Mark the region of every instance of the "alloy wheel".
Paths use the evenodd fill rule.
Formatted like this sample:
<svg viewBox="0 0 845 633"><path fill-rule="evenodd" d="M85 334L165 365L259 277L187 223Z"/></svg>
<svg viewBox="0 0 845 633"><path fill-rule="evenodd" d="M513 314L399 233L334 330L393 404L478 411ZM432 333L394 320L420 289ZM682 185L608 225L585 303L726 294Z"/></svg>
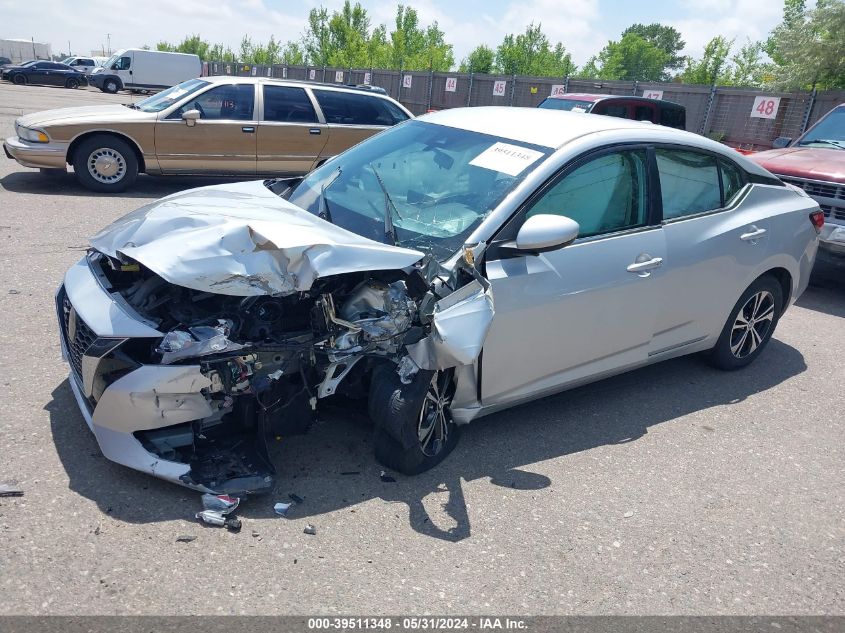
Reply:
<svg viewBox="0 0 845 633"><path fill-rule="evenodd" d="M773 325L775 313L775 303L773 295L768 290L761 290L750 297L737 314L732 330L730 340L730 347L732 354L740 360L755 352L769 333Z"/></svg>
<svg viewBox="0 0 845 633"><path fill-rule="evenodd" d="M118 182L126 175L127 169L126 161L123 155L115 149L107 147L103 147L94 150L88 157L87 164L89 174L97 181L104 184L113 184Z"/></svg>
<svg viewBox="0 0 845 633"><path fill-rule="evenodd" d="M434 374L426 392L426 396L421 409L418 425L418 436L420 449L427 457L433 457L440 453L446 445L449 438L450 428L453 423L449 407L452 399L450 373L441 371Z"/></svg>

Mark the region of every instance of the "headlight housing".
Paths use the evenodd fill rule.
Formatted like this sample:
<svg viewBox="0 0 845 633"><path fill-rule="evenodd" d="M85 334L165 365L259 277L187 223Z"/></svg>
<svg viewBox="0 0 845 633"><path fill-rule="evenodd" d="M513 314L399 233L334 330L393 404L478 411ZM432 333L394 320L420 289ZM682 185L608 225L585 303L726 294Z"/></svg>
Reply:
<svg viewBox="0 0 845 633"><path fill-rule="evenodd" d="M44 132L40 130L32 129L18 125L17 124L16 129L18 137L25 141L40 143L47 143L49 139L48 135Z"/></svg>

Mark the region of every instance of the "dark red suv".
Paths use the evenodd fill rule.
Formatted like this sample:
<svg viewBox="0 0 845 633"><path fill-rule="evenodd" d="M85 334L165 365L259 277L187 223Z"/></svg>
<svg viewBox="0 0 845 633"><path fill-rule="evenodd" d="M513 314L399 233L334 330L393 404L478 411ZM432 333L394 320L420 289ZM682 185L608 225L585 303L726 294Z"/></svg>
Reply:
<svg viewBox="0 0 845 633"><path fill-rule="evenodd" d="M667 101L641 97L598 94L576 93L567 93L557 96L550 96L539 104L538 108L562 110L577 112L586 112L636 120L645 120L670 127L684 130L686 122L685 106Z"/></svg>

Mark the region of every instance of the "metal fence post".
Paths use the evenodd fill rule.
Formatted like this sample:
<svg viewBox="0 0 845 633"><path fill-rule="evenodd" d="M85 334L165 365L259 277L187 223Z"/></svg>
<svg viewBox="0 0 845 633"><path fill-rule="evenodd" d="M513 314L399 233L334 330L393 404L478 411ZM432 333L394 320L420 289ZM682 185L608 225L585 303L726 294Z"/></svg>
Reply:
<svg viewBox="0 0 845 633"><path fill-rule="evenodd" d="M325 83L326 81L326 65L324 65L322 71L322 83Z"/></svg>
<svg viewBox="0 0 845 633"><path fill-rule="evenodd" d="M468 93L466 106L469 107L471 106L472 92L473 85L474 73L470 72L469 79Z"/></svg>
<svg viewBox="0 0 845 633"><path fill-rule="evenodd" d="M802 122L801 131L800 133L803 134L806 130L808 126L809 121L815 102L817 95L817 90L815 86L814 86L810 95L810 98L806 107Z"/></svg>
<svg viewBox="0 0 845 633"><path fill-rule="evenodd" d="M426 111L431 110L432 104L433 79L433 68L430 69L428 84L427 106Z"/></svg>
<svg viewBox="0 0 845 633"><path fill-rule="evenodd" d="M568 74L564 79L564 93L568 93L569 89L570 76L569 78Z"/></svg>
<svg viewBox="0 0 845 633"><path fill-rule="evenodd" d="M633 96L636 96L638 92L638 87L639 83L638 80L635 80L633 86Z"/></svg>
<svg viewBox="0 0 845 633"><path fill-rule="evenodd" d="M512 82L509 105L512 107L514 104L515 93L516 83L516 74L512 74Z"/></svg>
<svg viewBox="0 0 845 633"><path fill-rule="evenodd" d="M709 98L702 121L699 127L698 133L704 136L708 126L716 94L717 88L714 83L711 87Z"/></svg>

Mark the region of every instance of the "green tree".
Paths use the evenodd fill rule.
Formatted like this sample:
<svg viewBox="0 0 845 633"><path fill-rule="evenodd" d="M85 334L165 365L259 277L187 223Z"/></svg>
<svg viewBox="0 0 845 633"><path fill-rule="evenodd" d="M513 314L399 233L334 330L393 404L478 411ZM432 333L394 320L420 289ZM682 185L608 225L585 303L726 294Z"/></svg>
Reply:
<svg viewBox="0 0 845 633"><path fill-rule="evenodd" d="M845 25L845 3L840 0L818 0L814 9L808 12L803 12L788 23L785 16L784 23L775 28L772 34L776 56L782 60L773 71L774 78L773 85L782 89L804 89L815 87L826 89L836 89L845 88Z"/></svg>
<svg viewBox="0 0 845 633"><path fill-rule="evenodd" d="M680 32L673 27L655 23L647 25L638 23L630 26L622 33L622 37L630 33L638 35L665 53L666 57L663 79L668 79L672 71L677 71L684 66L685 59L680 53L685 46Z"/></svg>
<svg viewBox="0 0 845 633"><path fill-rule="evenodd" d="M322 7L309 10L308 23L302 42L306 57L309 64L320 66L329 65L329 61L333 53L329 24L330 20L328 10Z"/></svg>
<svg viewBox="0 0 845 633"><path fill-rule="evenodd" d="M632 33L627 33L618 41L611 41L599 52L597 56L589 61L585 69L593 76L600 79L613 80L646 81L657 81L663 79L667 61L667 54L662 50L639 35Z"/></svg>
<svg viewBox="0 0 845 633"><path fill-rule="evenodd" d="M301 44L297 42L293 42L289 41L284 47L281 52L280 59L284 64L298 66L306 65L306 54Z"/></svg>
<svg viewBox="0 0 845 633"><path fill-rule="evenodd" d="M367 44L369 37L370 20L365 9L358 2L353 6L349 0L345 0L341 11L333 13L329 19L328 25L329 35L329 44L328 65L343 67L363 66L367 64L368 54Z"/></svg>
<svg viewBox="0 0 845 633"><path fill-rule="evenodd" d="M380 25L373 29L367 42L367 56L366 65L371 68L389 68L391 59L392 51L390 41L388 40L387 29L385 25Z"/></svg>
<svg viewBox="0 0 845 633"><path fill-rule="evenodd" d="M516 35L510 34L506 36L498 47L495 54L495 71L505 74L516 74L534 76L552 76L563 77L573 74L576 68L572 61L571 56L559 42L552 48L547 36L542 32L541 24L536 25L532 22L526 29L525 33Z"/></svg>
<svg viewBox="0 0 845 633"><path fill-rule="evenodd" d="M725 74L728 69L727 63L733 41L721 36L715 36L706 45L702 57L697 60L687 58L686 68L681 76L682 82L690 84L702 84L711 85L725 81Z"/></svg>
<svg viewBox="0 0 845 633"><path fill-rule="evenodd" d="M492 72L495 58L495 54L493 50L485 45L478 45L460 64L459 72L466 73L471 72L485 74L489 74Z"/></svg>
<svg viewBox="0 0 845 633"><path fill-rule="evenodd" d="M763 60L762 56L764 44L760 42L754 42L749 39L731 59L732 65L724 74L720 81L723 85L750 86L758 87L762 85L764 75L767 71L769 66Z"/></svg>
<svg viewBox="0 0 845 633"><path fill-rule="evenodd" d="M806 0L784 0L783 19L781 23L772 33L766 41L764 45L764 50L769 57L777 64L782 66L787 62L783 54L778 48L776 34L780 30L789 30L797 27L805 22Z"/></svg>

